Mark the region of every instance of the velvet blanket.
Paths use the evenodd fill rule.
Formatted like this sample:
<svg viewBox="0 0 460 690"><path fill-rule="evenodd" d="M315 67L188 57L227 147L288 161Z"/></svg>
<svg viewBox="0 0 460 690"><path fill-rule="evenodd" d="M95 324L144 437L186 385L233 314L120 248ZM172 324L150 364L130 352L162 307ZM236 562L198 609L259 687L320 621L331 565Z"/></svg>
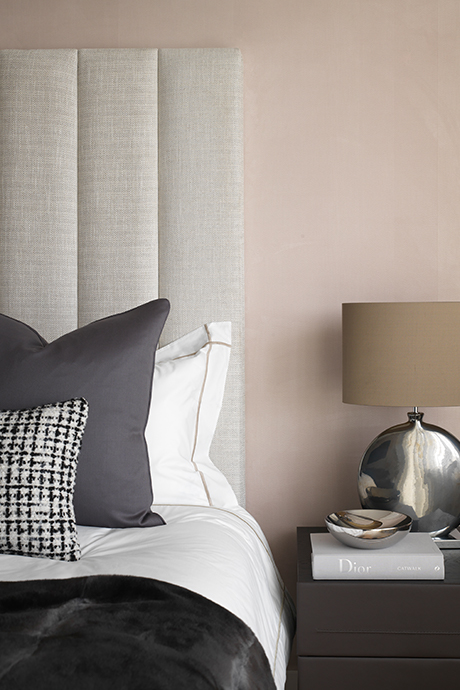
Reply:
<svg viewBox="0 0 460 690"><path fill-rule="evenodd" d="M252 631L241 620L225 609L205 598L186 589L164 582L142 578L112 575L56 580L43 580L0 583L0 689L5 690L260 690L276 690L265 653Z"/></svg>

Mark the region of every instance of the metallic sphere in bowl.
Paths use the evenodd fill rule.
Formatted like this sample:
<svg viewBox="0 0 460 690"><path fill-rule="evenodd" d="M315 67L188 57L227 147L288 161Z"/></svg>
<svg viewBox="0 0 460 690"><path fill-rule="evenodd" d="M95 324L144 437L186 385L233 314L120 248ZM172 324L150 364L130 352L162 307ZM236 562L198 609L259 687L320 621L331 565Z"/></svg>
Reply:
<svg viewBox="0 0 460 690"><path fill-rule="evenodd" d="M380 549L396 544L408 534L412 525L412 519L408 516L397 512L381 510L359 509L353 510L338 511L327 516L325 521L328 531L337 539L347 546L363 549Z"/></svg>

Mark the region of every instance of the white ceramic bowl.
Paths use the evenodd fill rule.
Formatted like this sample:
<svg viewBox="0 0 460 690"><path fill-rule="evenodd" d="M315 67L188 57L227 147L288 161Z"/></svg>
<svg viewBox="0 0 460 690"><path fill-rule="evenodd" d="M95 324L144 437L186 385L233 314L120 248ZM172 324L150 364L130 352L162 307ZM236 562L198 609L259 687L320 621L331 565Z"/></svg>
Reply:
<svg viewBox="0 0 460 690"><path fill-rule="evenodd" d="M397 512L380 510L359 509L353 510L338 511L327 516L325 521L328 531L336 538L343 543L354 548L367 549L380 549L393 545L405 537L410 531L412 524L412 519L408 516Z"/></svg>

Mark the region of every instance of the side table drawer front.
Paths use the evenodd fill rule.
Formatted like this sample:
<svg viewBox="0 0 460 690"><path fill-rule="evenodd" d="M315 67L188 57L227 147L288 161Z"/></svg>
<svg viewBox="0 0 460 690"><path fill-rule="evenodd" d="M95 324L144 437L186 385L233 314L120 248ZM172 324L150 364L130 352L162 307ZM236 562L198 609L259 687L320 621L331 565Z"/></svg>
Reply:
<svg viewBox="0 0 460 690"><path fill-rule="evenodd" d="M455 588L439 584L418 582L416 588L409 583L375 581L344 582L317 581L298 583L297 594L298 621L297 638L297 652L299 656L378 657L451 657L455 659L460 656L460 599Z"/></svg>
<svg viewBox="0 0 460 690"><path fill-rule="evenodd" d="M414 688L418 690L434 690L438 688L451 688L458 687L460 675L460 659L412 659L400 658L396 659L374 658L369 657L365 658L299 657L298 662L298 690L331 690L335 687L339 690L357 690L361 688L372 688L372 690L408 690Z"/></svg>

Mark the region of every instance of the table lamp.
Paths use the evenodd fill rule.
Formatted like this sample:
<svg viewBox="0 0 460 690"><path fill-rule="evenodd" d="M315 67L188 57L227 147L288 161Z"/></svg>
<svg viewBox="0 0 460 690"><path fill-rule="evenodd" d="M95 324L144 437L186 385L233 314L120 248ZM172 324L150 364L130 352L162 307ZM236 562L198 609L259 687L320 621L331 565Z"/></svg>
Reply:
<svg viewBox="0 0 460 690"><path fill-rule="evenodd" d="M460 302L413 302L409 303L350 303L342 305L343 355L343 402L363 405L409 407L408 421L385 430L374 439L363 455L358 472L358 492L362 507L398 511L413 518L412 531L430 532L433 537L445 536L460 523L460 443L453 435L439 427L424 422L419 407L460 406Z"/></svg>

